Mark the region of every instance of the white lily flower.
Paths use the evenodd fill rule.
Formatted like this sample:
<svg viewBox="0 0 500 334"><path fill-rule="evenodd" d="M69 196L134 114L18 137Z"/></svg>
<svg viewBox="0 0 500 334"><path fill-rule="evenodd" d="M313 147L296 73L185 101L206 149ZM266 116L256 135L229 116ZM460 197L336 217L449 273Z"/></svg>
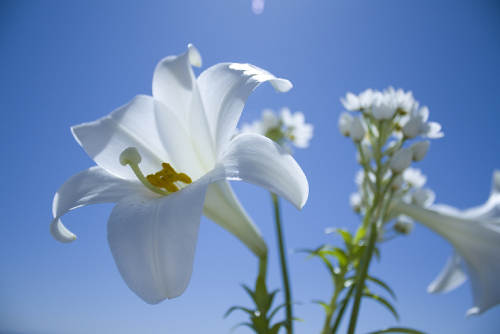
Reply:
<svg viewBox="0 0 500 334"><path fill-rule="evenodd" d="M454 246L456 253L448 261L444 269L428 288L429 292L448 292L462 284L465 280L465 274L461 267L462 260L468 270L472 288L474 306L467 311L467 315L479 314L500 303L500 286L497 281L500 276L500 171L496 170L493 175L492 190L489 198L485 204L462 211L446 205L433 205L427 209L395 200L392 212L394 214L405 214L425 225L439 234L446 239Z"/></svg>
<svg viewBox="0 0 500 334"><path fill-rule="evenodd" d="M55 194L53 205L54 219L49 228L56 241L71 242L76 237L61 224L60 217L68 211L84 205L107 202L116 203L108 221L108 242L119 272L130 289L146 302L156 304L167 298L178 297L184 292L191 278L198 231L202 213L235 235L258 256L266 255L267 248L257 228L240 204L226 180L240 180L256 184L286 199L299 209L305 204L308 196L308 185L305 175L292 157L280 146L263 136L255 134L241 134L232 139L234 131L244 105L251 92L262 82L269 81L277 91L285 92L293 87L288 80L280 79L250 64L221 63L210 67L196 79L190 65L201 65L201 55L191 44L181 56L170 56L160 61L153 74L153 96L140 95L100 120L72 127L72 131L77 141L98 165L76 174L66 181Z"/></svg>

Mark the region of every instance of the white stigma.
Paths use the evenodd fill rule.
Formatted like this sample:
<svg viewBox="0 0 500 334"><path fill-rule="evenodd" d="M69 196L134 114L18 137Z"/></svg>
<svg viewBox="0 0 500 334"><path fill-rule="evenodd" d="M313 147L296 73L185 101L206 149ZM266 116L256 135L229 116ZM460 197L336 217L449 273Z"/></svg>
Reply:
<svg viewBox="0 0 500 334"><path fill-rule="evenodd" d="M126 149L120 154L119 161L121 165L125 166L131 163L132 164L138 165L142 160L142 158L137 148L133 147L130 147Z"/></svg>

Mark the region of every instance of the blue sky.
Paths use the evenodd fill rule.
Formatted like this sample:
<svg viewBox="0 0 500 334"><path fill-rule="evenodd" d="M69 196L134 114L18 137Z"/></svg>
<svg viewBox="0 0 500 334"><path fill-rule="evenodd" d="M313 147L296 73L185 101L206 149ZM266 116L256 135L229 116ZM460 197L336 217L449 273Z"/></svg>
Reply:
<svg viewBox="0 0 500 334"><path fill-rule="evenodd" d="M301 110L316 129L310 148L295 151L295 157L309 179L310 191L309 201L300 213L286 202L282 202L287 248L315 247L340 241L322 232L329 226L345 226L353 230L359 221L349 208L348 195L356 189L353 180L357 168L352 144L337 132L337 117L344 110L338 99L348 91L358 93L369 87L380 90L391 86L413 91L415 98L430 108L430 120L441 123L446 137L433 141L426 159L417 165L428 177L428 184L437 194L436 202L465 208L483 203L489 194L491 173L500 166L499 142L500 118L500 6L495 1L316 1L268 0L261 15L253 14L250 0L192 1L42 1L0 1L0 133L4 160L1 165L0 284L0 333L226 333L245 316L236 313L225 319L221 317L231 305L251 305L240 284L253 284L258 263L251 253L231 235L203 217L192 279L184 295L155 306L147 305L128 289L117 271L106 241L106 222L113 205L107 204L85 207L66 214L65 223L79 238L72 244L61 244L52 239L48 231L53 195L68 177L94 164L72 137L69 126L98 119L140 94L151 94L151 80L155 65L162 57L183 53L188 43L195 44L203 58L203 67L196 74L219 62L249 62L291 81L295 87L288 93L277 95L268 83L258 88L248 100L240 121L252 122L264 108ZM428 295L425 290L440 270L451 251L450 244L421 225L412 234L381 245L382 261L373 265L373 273L388 282L398 295L397 305L403 325L434 333L495 333L500 313L499 306L480 316L466 319L465 312L473 303L469 283L446 295ZM329 299L332 288L322 264L313 260L306 262L300 253L289 256L293 299L301 302L294 313L307 321L296 325L296 334L320 332L323 316L321 308L309 302L314 299ZM239 198L262 231L270 249L269 288L280 288L277 254L270 199L266 191L253 185L232 183ZM359 334L397 324L382 306L366 301L360 314ZM251 333L245 327L234 333Z"/></svg>

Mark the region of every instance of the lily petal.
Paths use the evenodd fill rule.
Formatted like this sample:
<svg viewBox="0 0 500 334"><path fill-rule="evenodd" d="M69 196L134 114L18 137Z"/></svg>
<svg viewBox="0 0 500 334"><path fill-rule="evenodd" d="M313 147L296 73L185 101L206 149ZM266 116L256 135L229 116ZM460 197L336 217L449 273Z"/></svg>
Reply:
<svg viewBox="0 0 500 334"><path fill-rule="evenodd" d="M500 287L497 282L500 275L500 224L499 219L467 219L457 216L434 211L431 207L427 209L397 201L392 210L396 213L408 215L435 231L449 241L465 262L470 278L474 302L474 306L466 314L479 314L500 303Z"/></svg>
<svg viewBox="0 0 500 334"><path fill-rule="evenodd" d="M157 65L153 74L152 93L154 98L161 102L176 114L186 127L188 123L188 112L193 90L196 80L191 65L201 66L201 57L199 53L193 45L189 44L187 50L182 54L178 56L169 56L161 60Z"/></svg>
<svg viewBox="0 0 500 334"><path fill-rule="evenodd" d="M240 203L233 191L230 185L226 180L211 183L208 187L203 210L203 215L219 225L234 235L241 241L258 257L264 257L267 253L267 246L263 239L260 231Z"/></svg>
<svg viewBox="0 0 500 334"><path fill-rule="evenodd" d="M211 133L214 139L218 162L233 135L242 110L246 101L253 90L263 82L269 81L278 92L286 92L292 88L292 84L287 80L277 78L268 72L259 68L249 64L227 63L221 63L211 67L205 71L198 77L197 81Z"/></svg>
<svg viewBox="0 0 500 334"><path fill-rule="evenodd" d="M298 164L288 152L282 147L273 141L261 135L248 133L236 136L230 143L221 160L212 173L212 180L228 179L229 180L240 180L260 186L285 199L300 210L306 202L309 194L309 186L305 175Z"/></svg>
<svg viewBox="0 0 500 334"><path fill-rule="evenodd" d="M125 179L137 179L130 167L123 167L119 162L119 156L127 147L137 147L142 156L141 169L146 175L162 170L161 163L170 160L156 130L156 123L154 111L154 101L152 97L142 95L138 95L130 102L114 111L110 114L96 121L78 125L71 128L73 134L78 143L82 146L90 157L100 166L109 172Z"/></svg>
<svg viewBox="0 0 500 334"><path fill-rule="evenodd" d="M452 256L450 256L445 265L443 269L433 282L427 287L427 292L432 293L446 293L456 288L461 285L466 281L467 277L463 270L461 266L461 258L455 251Z"/></svg>
<svg viewBox="0 0 500 334"><path fill-rule="evenodd" d="M135 192L141 191L146 188L138 182L125 180L117 177L109 173L100 167L95 166L74 175L65 182L63 184L55 194L53 202L53 212L54 218L50 225L50 234L57 240L64 243L68 243L76 239L75 235L65 228L59 218L67 212L74 209L85 205L101 203L115 203Z"/></svg>
<svg viewBox="0 0 500 334"><path fill-rule="evenodd" d="M174 298L180 296L188 286L192 273L196 244L205 195L210 177L209 173L192 184L170 195L161 197L151 193L135 193L121 200L114 208L108 221L108 242L115 262L122 277L131 290L149 304L156 304L167 298Z"/></svg>

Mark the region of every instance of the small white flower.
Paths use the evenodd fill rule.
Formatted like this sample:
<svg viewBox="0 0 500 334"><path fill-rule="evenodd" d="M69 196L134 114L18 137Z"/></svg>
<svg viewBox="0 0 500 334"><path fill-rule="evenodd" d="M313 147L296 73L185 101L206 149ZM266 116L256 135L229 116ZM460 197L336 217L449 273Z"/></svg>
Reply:
<svg viewBox="0 0 500 334"><path fill-rule="evenodd" d="M242 124L241 128L242 129L238 132L242 134L249 133L254 133L258 134L265 135L266 131L267 131L260 120L255 120L250 124L246 123Z"/></svg>
<svg viewBox="0 0 500 334"><path fill-rule="evenodd" d="M378 91L375 91L369 88L359 94L359 101L361 108L366 109L370 108L375 102L376 101L382 97L382 93Z"/></svg>
<svg viewBox="0 0 500 334"><path fill-rule="evenodd" d="M404 171L402 175L404 182L405 182L411 187L416 188L420 188L424 186L427 180L427 177L421 173L421 170L419 169L409 167Z"/></svg>
<svg viewBox="0 0 500 334"><path fill-rule="evenodd" d="M428 122L429 114L428 107L424 106L418 110L418 103L416 103L411 113L401 118L399 123L402 127L402 131L405 136L410 139L415 138L418 134L425 138L435 139L443 137L444 135L441 131L441 124L434 122Z"/></svg>
<svg viewBox="0 0 500 334"><path fill-rule="evenodd" d="M265 131L267 131L270 129L275 128L279 126L280 120L276 113L271 109L264 109L262 112L262 125Z"/></svg>
<svg viewBox="0 0 500 334"><path fill-rule="evenodd" d="M340 132L345 136L349 136L350 132L351 123L353 119L353 118L350 114L346 112L342 112L339 117L338 124Z"/></svg>
<svg viewBox="0 0 500 334"><path fill-rule="evenodd" d="M343 98L340 99L345 108L350 111L355 111L360 110L360 99L354 94L350 92L348 92L345 99Z"/></svg>
<svg viewBox="0 0 500 334"><path fill-rule="evenodd" d="M308 148L310 139L313 137L314 126L311 124L305 123L305 117L303 113L299 111L295 112L292 114L288 108L283 108L281 111L281 117L283 124L285 127L285 131L294 145L299 148Z"/></svg>
<svg viewBox="0 0 500 334"><path fill-rule="evenodd" d="M398 107L397 103L389 94L384 94L379 96L372 106L372 114L375 119L380 120L387 120L392 119Z"/></svg>

